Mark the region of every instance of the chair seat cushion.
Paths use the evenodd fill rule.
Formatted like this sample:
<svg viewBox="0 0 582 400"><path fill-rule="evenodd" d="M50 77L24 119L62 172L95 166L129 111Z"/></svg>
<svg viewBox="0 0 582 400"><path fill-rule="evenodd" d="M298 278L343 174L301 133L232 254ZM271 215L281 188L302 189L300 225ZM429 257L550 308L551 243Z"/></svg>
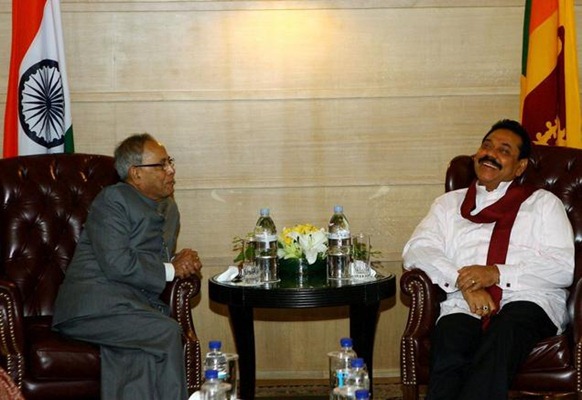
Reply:
<svg viewBox="0 0 582 400"><path fill-rule="evenodd" d="M28 317L26 324L26 333L29 353L28 358L31 373L34 379L41 380L61 381L100 380L100 352L98 346L68 338L51 330L51 317Z"/></svg>
<svg viewBox="0 0 582 400"><path fill-rule="evenodd" d="M572 368L572 352L569 344L567 334L554 336L539 342L536 345L520 369L529 373Z"/></svg>

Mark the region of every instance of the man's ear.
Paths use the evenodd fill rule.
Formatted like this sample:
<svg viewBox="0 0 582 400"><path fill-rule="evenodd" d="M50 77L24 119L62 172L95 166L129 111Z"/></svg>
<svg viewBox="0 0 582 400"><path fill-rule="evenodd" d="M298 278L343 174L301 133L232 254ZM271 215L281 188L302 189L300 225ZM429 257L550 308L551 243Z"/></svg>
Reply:
<svg viewBox="0 0 582 400"><path fill-rule="evenodd" d="M518 177L522 175L525 171L527 167L529 160L528 158L523 158L518 161L518 168L516 172L516 177Z"/></svg>
<svg viewBox="0 0 582 400"><path fill-rule="evenodd" d="M139 169L133 166L129 168L128 173L128 178L132 181L138 181L140 177L140 173Z"/></svg>

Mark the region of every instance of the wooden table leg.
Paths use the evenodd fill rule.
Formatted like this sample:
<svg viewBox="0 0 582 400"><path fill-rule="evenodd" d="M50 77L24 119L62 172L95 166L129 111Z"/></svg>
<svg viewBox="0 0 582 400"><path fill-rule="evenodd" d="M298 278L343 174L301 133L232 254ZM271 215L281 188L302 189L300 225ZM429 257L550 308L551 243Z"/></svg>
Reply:
<svg viewBox="0 0 582 400"><path fill-rule="evenodd" d="M254 400L255 394L256 370L254 327L253 307L242 307L231 305L229 308L230 319L239 360L240 380L239 384L240 388L239 398L245 400Z"/></svg>
<svg viewBox="0 0 582 400"><path fill-rule="evenodd" d="M373 388L373 360L374 344L379 308L379 301L368 305L360 304L350 306L350 335L353 341L353 347L358 357L363 358L368 370L370 382L370 394L372 394Z"/></svg>

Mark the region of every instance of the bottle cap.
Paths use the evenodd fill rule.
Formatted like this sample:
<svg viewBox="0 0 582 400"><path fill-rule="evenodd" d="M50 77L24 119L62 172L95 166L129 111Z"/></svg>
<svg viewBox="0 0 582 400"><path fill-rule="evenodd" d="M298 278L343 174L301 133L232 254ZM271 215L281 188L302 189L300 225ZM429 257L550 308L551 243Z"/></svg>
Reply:
<svg viewBox="0 0 582 400"><path fill-rule="evenodd" d="M260 215L263 217L269 216L270 214L270 209L268 208L261 208L260 211Z"/></svg>
<svg viewBox="0 0 582 400"><path fill-rule="evenodd" d="M218 377L218 371L216 370L206 370L205 373L205 379L217 379Z"/></svg>
<svg viewBox="0 0 582 400"><path fill-rule="evenodd" d="M358 399L368 399L369 397L369 390L365 389L357 389L355 393L355 398Z"/></svg>
<svg viewBox="0 0 582 400"><path fill-rule="evenodd" d="M221 347L221 341L219 340L211 340L209 343L209 349L214 350L220 349Z"/></svg>
<svg viewBox="0 0 582 400"><path fill-rule="evenodd" d="M350 338L341 338L340 341L340 346L343 347L352 347L353 345L352 339Z"/></svg>
<svg viewBox="0 0 582 400"><path fill-rule="evenodd" d="M363 358L356 358L351 360L351 367L356 368L361 368L364 366L364 362Z"/></svg>
<svg viewBox="0 0 582 400"><path fill-rule="evenodd" d="M339 205L335 205L334 208L334 213L342 213L343 211L343 206Z"/></svg>

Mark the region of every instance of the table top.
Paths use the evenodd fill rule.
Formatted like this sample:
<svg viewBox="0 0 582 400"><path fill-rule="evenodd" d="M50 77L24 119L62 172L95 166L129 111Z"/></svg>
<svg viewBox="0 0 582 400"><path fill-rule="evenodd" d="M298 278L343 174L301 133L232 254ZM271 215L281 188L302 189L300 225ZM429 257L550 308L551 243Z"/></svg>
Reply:
<svg viewBox="0 0 582 400"><path fill-rule="evenodd" d="M340 281L328 280L326 275L311 275L301 278L294 276L282 276L280 282L266 284L255 286L246 286L229 282L219 282L216 275L209 280L209 295L210 299L219 303L234 306L266 308L305 308L377 303L381 300L394 296L396 291L396 277L392 274L384 275L377 273L375 277L364 280L356 280Z"/></svg>

